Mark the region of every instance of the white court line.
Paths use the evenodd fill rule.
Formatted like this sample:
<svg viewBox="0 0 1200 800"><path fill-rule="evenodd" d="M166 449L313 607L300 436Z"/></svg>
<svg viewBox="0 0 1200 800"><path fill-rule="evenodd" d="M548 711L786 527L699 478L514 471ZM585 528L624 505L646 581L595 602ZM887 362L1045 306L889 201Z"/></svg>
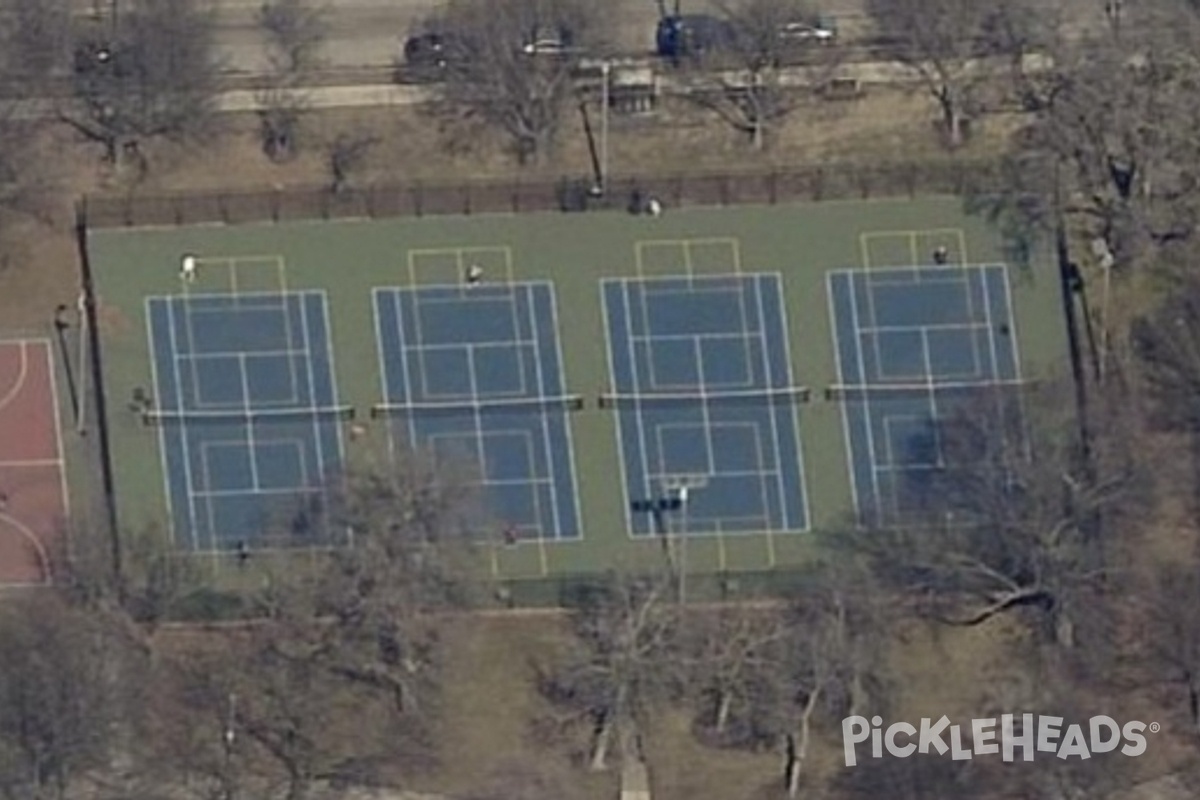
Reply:
<svg viewBox="0 0 1200 800"><path fill-rule="evenodd" d="M46 360L47 372L53 406L51 410L55 440L55 451L58 464L60 491L60 496L64 517L70 519L71 509L70 494L66 471L66 463L64 445L64 438L62 434L60 397L58 389L57 376L53 359L51 346L49 340L33 340L41 344Z"/></svg>
<svg viewBox="0 0 1200 800"><path fill-rule="evenodd" d="M626 537L634 536L632 503L634 499L632 495L633 490L626 468L626 456L623 439L624 421L618 408L616 424L613 426L616 439L619 471L626 500L623 511L626 524ZM615 390L619 388L615 366L615 353L614 328L609 307L607 287L614 286L621 288L621 284L617 283L610 279L601 279L600 284L600 296L604 321L606 359L610 380ZM582 526L582 516L579 522Z"/></svg>
<svg viewBox="0 0 1200 800"><path fill-rule="evenodd" d="M930 408L931 426L936 451L937 463L940 467L944 465L944 457L941 440L939 423L941 422L936 396L937 387L934 378L928 336L923 330L921 335L923 355L927 377L928 396Z"/></svg>
<svg viewBox="0 0 1200 800"><path fill-rule="evenodd" d="M199 545L197 538L199 531L194 495L193 494L194 486L191 470L191 455L188 440L188 427L185 420L179 428L179 439L183 453L185 491L189 508L189 517L192 527L189 537L194 548ZM179 352L175 329L174 304L168 299L166 306L168 319L169 339L175 378L177 401L182 411L184 405L182 375L180 371L178 359L173 356ZM210 516L209 544L216 547L215 533L212 529Z"/></svg>
<svg viewBox="0 0 1200 800"><path fill-rule="evenodd" d="M842 367L842 354L838 331L840 319L837 313L834 298L834 278L846 279L846 284L850 283L846 272L828 272L826 278L828 317L831 322L832 335L835 354L835 369L838 385L844 385L845 379ZM845 452L847 456L847 469L853 504L861 519L863 510L859 503L857 481L854 468L854 454L849 417L849 406L843 403L841 411Z"/></svg>
<svg viewBox="0 0 1200 800"><path fill-rule="evenodd" d="M584 535L584 519L582 513L573 441L573 425L569 416L564 411L561 418L567 442L567 467L570 479L570 485L575 514L576 538L582 539ZM560 392L565 392L567 387L567 376L565 370L565 363L562 353L562 345L558 321L556 292L553 284L547 281L546 286L551 316L551 332L555 344L554 353L560 384L557 388Z"/></svg>
<svg viewBox="0 0 1200 800"><path fill-rule="evenodd" d="M34 550L37 559L40 565L40 571L43 577L42 581L34 583L14 583L4 584L2 588L14 588L20 586L39 586L50 585L53 581L53 574L49 555L44 545L33 531L13 516L0 511L0 522L9 524L22 538L27 540Z"/></svg>
<svg viewBox="0 0 1200 800"><path fill-rule="evenodd" d="M57 457L50 459L34 459L20 460L0 461L0 468L30 468L59 467L63 465L63 460Z"/></svg>
<svg viewBox="0 0 1200 800"><path fill-rule="evenodd" d="M922 330L945 332L955 332L974 331L987 328L987 323L979 322L970 324L948 323L936 323L925 325L900 325L866 326L862 329L862 333L905 333Z"/></svg>
<svg viewBox="0 0 1200 800"><path fill-rule="evenodd" d="M7 346L16 346L20 355L20 364L16 378L3 397L0 397L0 410L4 409L21 391L25 382L28 370L27 342L23 340L18 342L1 342Z"/></svg>
<svg viewBox="0 0 1200 800"><path fill-rule="evenodd" d="M1008 269L1006 265L995 265L1001 274L1007 308L1008 326L1009 333L1007 337L1010 343L1015 373L1014 379L1020 384L1023 380L1020 347L1014 315L1014 305L1010 282L1008 276ZM1028 460L1033 458L1031 438L1028 429L1029 422L1025 407L1025 393L1019 390L1017 394L1018 407L1022 425L1025 455Z"/></svg>
<svg viewBox="0 0 1200 800"><path fill-rule="evenodd" d="M241 381L243 393L243 407L247 417L245 421L246 429L246 443L250 465L252 491L257 491L259 485L254 437L254 421L251 414L252 410L248 374L246 366L246 359L243 354L239 359L239 367L241 374Z"/></svg>
<svg viewBox="0 0 1200 800"><path fill-rule="evenodd" d="M382 325L382 303L385 296L394 296L395 290L378 287L372 287L372 312L374 316L374 324L378 373L380 384L380 394L386 403L392 403L393 399L390 395L390 387L388 363L386 359ZM388 450L389 462L394 464L396 459L396 450L395 433L393 429L395 422L389 415L386 424L388 431ZM403 365L406 358L402 339L399 339L399 356ZM416 447L416 442L410 440L409 447Z"/></svg>
<svg viewBox="0 0 1200 800"><path fill-rule="evenodd" d="M869 396L864 396L864 405L868 452L872 473L872 485L877 505L882 499L879 488L878 477L875 468L877 463L874 439L874 428L872 421L871 406ZM850 279L850 287L851 311L853 328L856 332L855 349L858 356L859 376L861 385L868 385L861 345L861 340L856 333L859 329L858 307L856 293L854 289L854 281ZM877 520L881 523L883 519L877 506L875 510Z"/></svg>
<svg viewBox="0 0 1200 800"><path fill-rule="evenodd" d="M168 452L166 440L166 426L159 425L157 433L161 463L160 467L163 478L163 488L170 534L177 547L181 544L178 540L173 509L173 502L168 462ZM157 340L153 333L151 307L154 301L148 297L144 302L146 335L150 353L151 380L153 388L155 403L159 403L164 395L164 387L160 384L157 369ZM162 303L161 299L156 302Z"/></svg>
<svg viewBox="0 0 1200 800"><path fill-rule="evenodd" d="M307 292L319 300L325 332L325 352L327 360L329 390L335 407L339 402L339 397L335 358L333 346L333 332L328 311L327 293L323 290L319 292ZM322 438L321 421L315 415L312 421L314 431L316 456L318 460L317 467L321 481L320 498L328 507L330 475ZM307 302L302 302L301 314L302 328L306 348L310 353L307 365L312 395L315 399L314 355L308 320ZM345 444L341 425L331 421L326 423L332 426L336 443L336 456L340 468L345 462ZM332 539L331 531L326 534Z"/></svg>
<svg viewBox="0 0 1200 800"><path fill-rule="evenodd" d="M557 473L552 451L548 409L539 414L542 431L543 447L548 472L551 477L556 477ZM551 491L551 513L553 521L554 538L558 540L563 530L557 492ZM532 289L526 288L526 301L530 318L531 330L535 339L539 338L540 333ZM544 396L551 396L545 383L545 376L542 368L540 354L535 351L534 362L536 385ZM545 525L539 514L539 524ZM519 326L516 333L520 333Z"/></svg>
<svg viewBox="0 0 1200 800"><path fill-rule="evenodd" d="M405 397L401 398L391 398L389 385L385 385L385 394L392 402L415 401L419 396L416 391L417 384L414 379L414 372L408 357L411 346L405 333L401 302L406 293L399 290L391 290L392 309L403 373L402 377ZM408 415L406 423L410 435L409 447L415 448L419 446L416 415ZM422 383L422 391L426 388ZM417 321L413 319L414 327Z"/></svg>
<svg viewBox="0 0 1200 800"><path fill-rule="evenodd" d="M640 459L643 478L647 482L642 491L649 493L648 497L653 498L657 496L654 489L648 484L650 472L648 452L648 445L640 398L640 381L637 369L638 365L632 339L628 337L632 336L632 299L630 295L630 286L627 284L622 287L622 300L626 308L625 321L625 333L627 340L630 363L630 375L632 382L631 390L635 399L632 411L635 421L635 429L637 433L640 452ZM618 409L618 415L622 414L622 410Z"/></svg>
<svg viewBox="0 0 1200 800"><path fill-rule="evenodd" d="M785 413L790 414L797 460L799 487L803 518L799 527L795 528L786 510L787 504L782 492L785 487L783 476L783 454L776 444L775 453L779 475L781 514L785 526L790 530L809 531L812 523L807 486L808 479L806 458L804 453L799 409L794 405ZM790 340L791 334L787 308L784 299L783 276L776 272L771 277L775 289L779 314L780 335L783 343L785 366L784 376L788 386L794 386L794 372ZM765 303L762 299L760 286L760 313L762 317L760 323L764 331L764 361L769 367L769 361L766 356L766 331ZM768 543L771 566L775 565L774 541L769 538ZM778 409L771 408L772 421L776 420ZM779 441L778 433L773 429L775 443Z"/></svg>
<svg viewBox="0 0 1200 800"><path fill-rule="evenodd" d="M486 343L475 343L476 347L483 349L492 348L497 349L511 347L534 347L538 344L533 340L522 339L517 341L509 342L507 341ZM462 349L463 344L459 343L442 344L438 343L427 343L419 346L421 349L427 352L453 351Z"/></svg>

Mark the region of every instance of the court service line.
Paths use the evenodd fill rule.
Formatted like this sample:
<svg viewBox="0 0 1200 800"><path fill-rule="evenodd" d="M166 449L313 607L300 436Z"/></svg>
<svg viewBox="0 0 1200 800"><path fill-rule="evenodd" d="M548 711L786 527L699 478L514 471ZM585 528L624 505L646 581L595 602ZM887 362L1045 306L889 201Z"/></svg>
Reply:
<svg viewBox="0 0 1200 800"><path fill-rule="evenodd" d="M57 467L61 466L65 463L61 457L47 459L36 459L0 461L0 468L34 468Z"/></svg>
<svg viewBox="0 0 1200 800"><path fill-rule="evenodd" d="M930 426L934 441L937 463L940 468L946 464L942 448L942 442L940 432L940 425L941 419L936 398L936 386L933 373L933 369L928 337L927 333L923 329L921 334L923 357L925 365L928 395L931 415Z"/></svg>
<svg viewBox="0 0 1200 800"><path fill-rule="evenodd" d="M238 359L243 395L243 409L246 414L246 442L250 464L251 482L251 491L256 492L260 485L258 473L257 458L254 435L254 423L251 404L248 374L245 354L240 354Z"/></svg>

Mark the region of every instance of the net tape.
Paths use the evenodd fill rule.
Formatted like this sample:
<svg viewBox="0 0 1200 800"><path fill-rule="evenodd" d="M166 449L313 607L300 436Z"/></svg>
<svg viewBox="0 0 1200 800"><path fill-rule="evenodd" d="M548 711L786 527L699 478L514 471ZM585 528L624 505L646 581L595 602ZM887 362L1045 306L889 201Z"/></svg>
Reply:
<svg viewBox="0 0 1200 800"><path fill-rule="evenodd" d="M226 411L176 410L166 411L147 410L142 413L142 420L145 425L153 427L176 424L258 424L333 421L346 421L355 419L356 412L353 406L337 406L333 407L316 407L293 409L249 409Z"/></svg>
<svg viewBox="0 0 1200 800"><path fill-rule="evenodd" d="M667 406L677 405L716 404L730 405L739 404L755 405L781 403L805 403L810 399L811 391L808 387L794 386L780 388L737 391L723 391L688 393L609 393L599 396L599 407L607 409L633 406L642 407L650 405Z"/></svg>
<svg viewBox="0 0 1200 800"><path fill-rule="evenodd" d="M832 402L855 402L894 399L920 399L932 395L936 397L954 396L963 397L984 397L1000 392L1010 393L1034 386L1033 382L1012 380L1006 381L972 382L938 382L853 385L840 384L828 386L824 392L825 399Z"/></svg>
<svg viewBox="0 0 1200 800"><path fill-rule="evenodd" d="M556 411L578 411L584 408L584 399L578 395L534 398L483 398L471 400L440 402L380 403L371 408L371 418L444 414L451 415L499 413L534 413Z"/></svg>

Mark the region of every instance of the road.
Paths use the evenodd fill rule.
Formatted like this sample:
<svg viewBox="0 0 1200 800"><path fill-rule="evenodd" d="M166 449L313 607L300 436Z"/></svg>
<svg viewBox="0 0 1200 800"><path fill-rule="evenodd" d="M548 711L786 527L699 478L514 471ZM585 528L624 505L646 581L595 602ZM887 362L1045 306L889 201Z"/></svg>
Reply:
<svg viewBox="0 0 1200 800"><path fill-rule="evenodd" d="M335 71L388 66L393 62L402 39L417 23L443 3L436 0L327 0L325 4L329 29L323 53L326 66ZM257 25L257 16L262 0L212 0L218 24L219 57L225 69L232 73L259 74L266 68L263 41ZM611 16L618 51L631 53L652 51L654 44L654 29L660 14L655 0L592 0L604 3ZM827 15L834 17L843 36L853 39L867 28L867 21L862 8L863 0L827 0L823 5ZM692 0L684 6L687 12L701 12L715 8L717 0Z"/></svg>

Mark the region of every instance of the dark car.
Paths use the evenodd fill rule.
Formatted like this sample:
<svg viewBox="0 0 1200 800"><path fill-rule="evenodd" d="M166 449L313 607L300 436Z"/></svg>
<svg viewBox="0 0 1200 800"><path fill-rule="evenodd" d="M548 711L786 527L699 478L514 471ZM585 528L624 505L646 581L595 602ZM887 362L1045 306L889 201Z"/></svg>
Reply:
<svg viewBox="0 0 1200 800"><path fill-rule="evenodd" d="M735 35L732 27L729 23L714 16L698 14L666 16L659 21L656 32L656 48L659 56L673 60L689 57L695 57L728 48Z"/></svg>
<svg viewBox="0 0 1200 800"><path fill-rule="evenodd" d="M447 65L452 43L444 34L433 32L426 32L409 37L405 42L403 49L404 64L410 68L417 69L442 69Z"/></svg>

